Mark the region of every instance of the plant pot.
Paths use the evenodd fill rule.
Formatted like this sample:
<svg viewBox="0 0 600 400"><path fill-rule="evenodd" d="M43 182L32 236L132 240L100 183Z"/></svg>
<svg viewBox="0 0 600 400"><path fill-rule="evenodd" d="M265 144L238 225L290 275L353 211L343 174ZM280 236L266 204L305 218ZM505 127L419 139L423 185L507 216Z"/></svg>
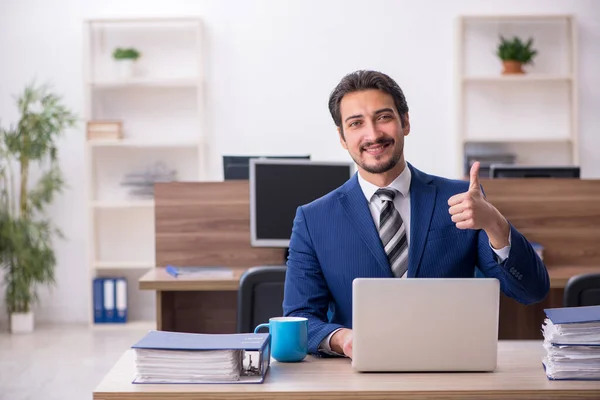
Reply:
<svg viewBox="0 0 600 400"><path fill-rule="evenodd" d="M29 333L33 332L34 328L34 316L32 311L25 313L10 313L10 332L16 334Z"/></svg>
<svg viewBox="0 0 600 400"><path fill-rule="evenodd" d="M122 80L132 79L135 75L136 62L132 59L125 59L121 60L115 60L115 72L117 79Z"/></svg>
<svg viewBox="0 0 600 400"><path fill-rule="evenodd" d="M517 61L503 61L503 68L504 68L502 72L504 74L524 74L525 72L522 68L522 63Z"/></svg>

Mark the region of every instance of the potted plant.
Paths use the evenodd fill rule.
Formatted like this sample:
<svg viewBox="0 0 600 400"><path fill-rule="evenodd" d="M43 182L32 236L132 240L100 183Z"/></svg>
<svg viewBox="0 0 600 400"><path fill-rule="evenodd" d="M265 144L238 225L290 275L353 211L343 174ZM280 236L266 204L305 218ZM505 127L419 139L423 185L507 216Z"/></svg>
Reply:
<svg viewBox="0 0 600 400"><path fill-rule="evenodd" d="M537 50L532 49L533 42L533 38L529 38L527 42L523 42L519 37L515 37L511 40L506 39L501 34L500 38L500 42L497 49L497 56L503 61L503 74L521 74L526 73L521 66L528 64L533 63L533 59L537 53Z"/></svg>
<svg viewBox="0 0 600 400"><path fill-rule="evenodd" d="M53 237L62 235L49 218L44 215L44 209L64 187L65 183L58 163L57 139L67 128L75 125L76 117L61 103L61 99L50 91L47 85L38 86L34 84L27 86L16 102L20 116L16 124L7 128L0 126L0 269L4 270L5 302L10 318L10 326L13 333L29 332L33 330L33 318L32 305L37 299L36 287L40 284L54 284L56 260L52 245ZM33 167L41 177L31 183Z"/></svg>
<svg viewBox="0 0 600 400"><path fill-rule="evenodd" d="M141 57L141 53L134 48L116 48L113 52L113 57L116 62L117 72L117 76L121 79L129 79L135 75L135 64L137 60Z"/></svg>

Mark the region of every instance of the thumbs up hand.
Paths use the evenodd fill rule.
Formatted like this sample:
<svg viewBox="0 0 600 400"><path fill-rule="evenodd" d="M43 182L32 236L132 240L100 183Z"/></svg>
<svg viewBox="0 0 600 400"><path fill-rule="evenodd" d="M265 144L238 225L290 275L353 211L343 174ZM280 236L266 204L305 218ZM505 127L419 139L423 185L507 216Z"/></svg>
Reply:
<svg viewBox="0 0 600 400"><path fill-rule="evenodd" d="M452 220L458 229L483 229L487 234L493 247L499 249L509 245L508 241L510 228L508 222L496 208L492 204L488 202L482 192L479 180L479 174L480 162L475 162L472 166L470 172L470 183L468 191L453 196L448 200L449 212L452 216Z"/></svg>

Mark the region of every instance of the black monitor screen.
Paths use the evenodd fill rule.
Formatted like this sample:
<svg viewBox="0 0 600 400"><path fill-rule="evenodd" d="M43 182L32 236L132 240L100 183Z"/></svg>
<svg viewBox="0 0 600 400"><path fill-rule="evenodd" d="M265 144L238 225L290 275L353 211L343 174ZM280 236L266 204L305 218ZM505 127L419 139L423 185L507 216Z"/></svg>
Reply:
<svg viewBox="0 0 600 400"><path fill-rule="evenodd" d="M496 164L490 166L490 177L493 178L580 178L580 168L576 166L528 166L506 165L494 165Z"/></svg>
<svg viewBox="0 0 600 400"><path fill-rule="evenodd" d="M352 176L352 163L324 163L307 161L279 160L252 160L250 166L251 245L259 247L288 247L295 215L298 207L319 198L341 186Z"/></svg>
<svg viewBox="0 0 600 400"><path fill-rule="evenodd" d="M301 159L310 160L310 155L300 155L292 156L281 155L277 156L223 156L223 166L224 180L249 180L249 165L250 159Z"/></svg>

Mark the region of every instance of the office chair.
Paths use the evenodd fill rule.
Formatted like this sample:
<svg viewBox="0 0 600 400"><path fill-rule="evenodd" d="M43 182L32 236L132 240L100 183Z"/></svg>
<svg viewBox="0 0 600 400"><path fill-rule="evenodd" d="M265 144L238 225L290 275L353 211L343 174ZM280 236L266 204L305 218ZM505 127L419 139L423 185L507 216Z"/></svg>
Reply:
<svg viewBox="0 0 600 400"><path fill-rule="evenodd" d="M565 287L564 293L563 306L568 307L587 306L600 305L600 273L590 273L573 276L569 279Z"/></svg>
<svg viewBox="0 0 600 400"><path fill-rule="evenodd" d="M261 323L268 323L269 318L283 315L282 303L283 303L285 277L287 267L283 266L262 266L251 268L241 276L238 294L237 321L237 333L244 333L253 332L255 327Z"/></svg>

